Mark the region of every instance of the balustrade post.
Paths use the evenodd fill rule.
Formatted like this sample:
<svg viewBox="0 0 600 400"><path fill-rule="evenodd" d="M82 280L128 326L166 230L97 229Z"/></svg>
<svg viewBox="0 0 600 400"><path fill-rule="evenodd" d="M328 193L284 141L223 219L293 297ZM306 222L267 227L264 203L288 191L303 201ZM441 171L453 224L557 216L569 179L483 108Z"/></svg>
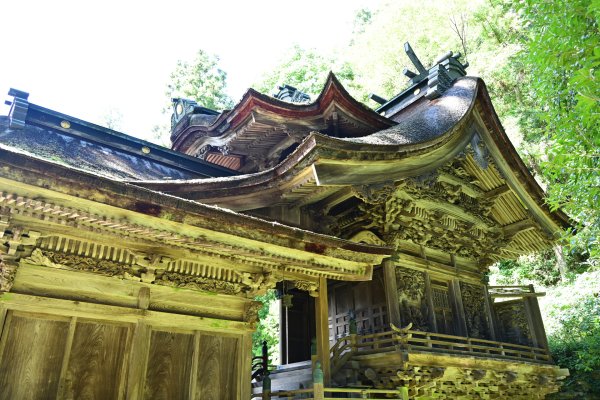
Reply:
<svg viewBox="0 0 600 400"><path fill-rule="evenodd" d="M317 351L317 340L316 338L312 338L311 343L311 368L314 372L316 364L316 363L318 359Z"/></svg>
<svg viewBox="0 0 600 400"><path fill-rule="evenodd" d="M324 376L323 372L321 368L321 363L322 362L318 361L315 363L315 367L313 371L313 400L324 400Z"/></svg>
<svg viewBox="0 0 600 400"><path fill-rule="evenodd" d="M271 381L269 371L267 370L263 379L262 384L262 400L270 400L271 398Z"/></svg>
<svg viewBox="0 0 600 400"><path fill-rule="evenodd" d="M409 396L408 387L402 386L398 388L399 395L398 399L403 400L409 400Z"/></svg>

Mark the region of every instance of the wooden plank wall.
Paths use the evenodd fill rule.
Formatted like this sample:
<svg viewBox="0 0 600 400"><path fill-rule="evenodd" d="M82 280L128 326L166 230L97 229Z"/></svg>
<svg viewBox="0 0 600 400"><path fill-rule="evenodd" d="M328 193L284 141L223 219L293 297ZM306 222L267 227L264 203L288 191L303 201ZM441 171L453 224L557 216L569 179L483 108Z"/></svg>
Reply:
<svg viewBox="0 0 600 400"><path fill-rule="evenodd" d="M154 330L142 321L137 324L10 310L6 312L0 307L5 317L0 339L0 400L19 399L198 399L240 399L240 379L249 379L240 363L242 347L245 338L241 335L229 335L212 332L167 330L163 327Z"/></svg>

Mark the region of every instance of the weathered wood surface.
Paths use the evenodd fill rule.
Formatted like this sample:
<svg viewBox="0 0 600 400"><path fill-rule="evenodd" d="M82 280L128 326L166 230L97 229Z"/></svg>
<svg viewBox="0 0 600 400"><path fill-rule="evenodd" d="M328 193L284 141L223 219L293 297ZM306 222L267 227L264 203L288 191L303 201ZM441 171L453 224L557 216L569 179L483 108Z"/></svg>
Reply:
<svg viewBox="0 0 600 400"><path fill-rule="evenodd" d="M64 319L52 320L31 315L27 316L15 313L10 313L5 321L0 352L0 399L4 400L27 399L41 399L54 398L58 388L61 369L60 368L69 328L69 321Z"/></svg>
<svg viewBox="0 0 600 400"><path fill-rule="evenodd" d="M200 358L197 373L197 377L196 390L194 398L206 400L210 400L233 399L237 397L237 385L240 383L236 377L238 375L237 354L239 347L239 340L235 338L206 335L201 335L199 342L199 352Z"/></svg>
<svg viewBox="0 0 600 400"><path fill-rule="evenodd" d="M127 359L127 352L128 338L130 331L128 327L109 324L101 324L90 322L78 322L75 332L65 380L65 386L61 398L78 399L115 399L124 398L125 366Z"/></svg>
<svg viewBox="0 0 600 400"><path fill-rule="evenodd" d="M139 293L142 288L149 289L150 293L148 308L152 310L200 316L215 317L234 320L241 320L246 299L230 296L223 296L184 289L155 285L112 277L100 276L92 273L72 271L33 265L23 263L18 270L12 292L26 294L82 301L94 303L136 308L138 307ZM77 286L70 284L75 278L78 282Z"/></svg>
<svg viewBox="0 0 600 400"><path fill-rule="evenodd" d="M0 342L0 399L132 399L238 399L251 388L243 383L251 376L248 358L242 351L250 351L250 333L225 333L173 328L155 328L142 319L136 326L128 323L117 323L81 317L49 314L53 310L47 309L45 314L9 310L3 325ZM2 312L6 311L6 304L0 303Z"/></svg>
<svg viewBox="0 0 600 400"><path fill-rule="evenodd" d="M151 340L145 379L144 399L150 399L164 400L186 398L191 376L193 346L194 348L194 335L162 331L153 331L151 335Z"/></svg>

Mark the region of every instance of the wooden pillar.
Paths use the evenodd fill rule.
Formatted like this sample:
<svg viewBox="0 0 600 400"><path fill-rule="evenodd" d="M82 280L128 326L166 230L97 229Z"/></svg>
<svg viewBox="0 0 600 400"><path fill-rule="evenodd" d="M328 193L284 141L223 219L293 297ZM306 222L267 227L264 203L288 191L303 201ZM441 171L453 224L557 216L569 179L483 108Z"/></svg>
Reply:
<svg viewBox="0 0 600 400"><path fill-rule="evenodd" d="M316 299L315 304L316 332L317 348L317 354L318 358L321 362L323 372L324 382L327 387L330 381L330 358L329 335L328 308L327 278L319 278L319 295Z"/></svg>
<svg viewBox="0 0 600 400"><path fill-rule="evenodd" d="M493 300L490 296L488 290L487 285L483 286L484 295L485 307L487 318L489 322L489 328L490 332L491 340L498 341L502 340L499 331L495 313L493 307Z"/></svg>
<svg viewBox="0 0 600 400"><path fill-rule="evenodd" d="M524 299L526 312L532 338L533 346L548 349L548 344L538 301L536 296L529 296ZM530 283L529 288L531 293L535 293L534 287Z"/></svg>
<svg viewBox="0 0 600 400"><path fill-rule="evenodd" d="M135 327L133 334L132 346L130 354L130 358L128 374L127 395L127 399L140 399L144 397L143 389L151 337L151 329L143 320L139 320Z"/></svg>
<svg viewBox="0 0 600 400"><path fill-rule="evenodd" d="M237 361L241 367L241 373L238 373L241 384L239 390L241 399L247 399L251 397L252 387L250 379L246 378L252 375L252 332L243 334L240 338L238 346L240 346L240 359Z"/></svg>
<svg viewBox="0 0 600 400"><path fill-rule="evenodd" d="M468 333L464 308L462 300L462 295L460 287L460 283L459 279L453 279L451 282L453 308L456 332L457 335L467 337Z"/></svg>
<svg viewBox="0 0 600 400"><path fill-rule="evenodd" d="M425 272L425 293L428 310L428 318L429 328L434 332L439 332L437 328L437 322L436 322L434 306L433 301L433 297L429 273Z"/></svg>
<svg viewBox="0 0 600 400"><path fill-rule="evenodd" d="M395 264L391 259L387 259L382 262L386 300L388 311L389 322L400 328L401 326L401 320L400 316L398 295Z"/></svg>

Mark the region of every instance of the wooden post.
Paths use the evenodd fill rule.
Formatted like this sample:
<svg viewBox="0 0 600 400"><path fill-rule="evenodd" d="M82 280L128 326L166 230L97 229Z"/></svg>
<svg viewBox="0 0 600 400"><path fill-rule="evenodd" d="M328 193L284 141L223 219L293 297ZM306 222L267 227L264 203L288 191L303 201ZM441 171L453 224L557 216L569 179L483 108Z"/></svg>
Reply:
<svg viewBox="0 0 600 400"><path fill-rule="evenodd" d="M468 333L464 308L462 300L462 295L460 287L460 281L456 279L451 280L452 298L454 307L454 311L457 331L457 336L462 336L467 337Z"/></svg>
<svg viewBox="0 0 600 400"><path fill-rule="evenodd" d="M321 368L321 364L318 360L313 371L313 400L324 400L324 372Z"/></svg>
<svg viewBox="0 0 600 400"><path fill-rule="evenodd" d="M382 264L385 290L388 313L390 323L398 327L401 327L401 322L398 297L395 264L391 259L385 259Z"/></svg>
<svg viewBox="0 0 600 400"><path fill-rule="evenodd" d="M408 388L404 386L402 386L398 388L399 392L399 399L402 400L409 400L409 395Z"/></svg>
<svg viewBox="0 0 600 400"><path fill-rule="evenodd" d="M140 320L135 327L133 335L132 346L130 354L130 358L128 375L127 396L128 399L140 399L144 396L143 389L143 384L145 377L146 367L150 345L151 329L143 320Z"/></svg>
<svg viewBox="0 0 600 400"><path fill-rule="evenodd" d="M271 381L269 373L269 371L266 371L266 373L263 379L262 384L262 400L270 400L271 398Z"/></svg>
<svg viewBox="0 0 600 400"><path fill-rule="evenodd" d="M318 355L317 340L316 338L312 338L311 343L311 370L315 371L314 370L316 366L316 362L318 361Z"/></svg>
<svg viewBox="0 0 600 400"><path fill-rule="evenodd" d="M425 272L425 294L427 303L428 311L428 320L430 329L434 332L438 332L439 333L436 320L433 300L433 296L430 279L429 273Z"/></svg>
<svg viewBox="0 0 600 400"><path fill-rule="evenodd" d="M493 308L493 300L489 294L487 285L483 285L486 314L488 318L490 331L491 339L495 341L500 340L501 336L498 330L498 326Z"/></svg>
<svg viewBox="0 0 600 400"><path fill-rule="evenodd" d="M245 399L250 398L252 390L251 382L249 378L252 374L252 333L248 332L241 336L239 345L241 349L238 359L241 369L241 374L239 371L237 375L247 379L241 379L241 383L239 389L240 396ZM196 341L199 341L200 336L198 330L196 333L197 338ZM267 365L268 363L268 355L267 357Z"/></svg>
<svg viewBox="0 0 600 400"><path fill-rule="evenodd" d="M316 299L315 304L316 329L317 351L318 358L321 362L324 383L329 385L330 379L330 358L329 335L328 306L327 279L325 278L319 278L319 295Z"/></svg>
<svg viewBox="0 0 600 400"><path fill-rule="evenodd" d="M524 299L528 322L530 325L530 330L534 346L546 349L548 349L548 344L538 301L536 296L529 296ZM534 286L530 284L529 287L531 293L535 293Z"/></svg>

